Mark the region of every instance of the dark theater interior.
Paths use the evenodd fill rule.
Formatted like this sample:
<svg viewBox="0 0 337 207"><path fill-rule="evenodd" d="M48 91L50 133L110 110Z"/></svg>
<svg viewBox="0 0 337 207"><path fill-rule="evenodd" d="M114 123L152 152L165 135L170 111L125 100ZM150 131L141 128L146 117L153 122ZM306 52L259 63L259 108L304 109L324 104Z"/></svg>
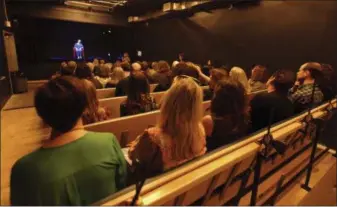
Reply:
<svg viewBox="0 0 337 207"><path fill-rule="evenodd" d="M0 40L1 178L1 205L36 206L82 206L86 205L131 206L321 206L336 206L337 74L337 1L303 0L0 0L1 36Z"/></svg>

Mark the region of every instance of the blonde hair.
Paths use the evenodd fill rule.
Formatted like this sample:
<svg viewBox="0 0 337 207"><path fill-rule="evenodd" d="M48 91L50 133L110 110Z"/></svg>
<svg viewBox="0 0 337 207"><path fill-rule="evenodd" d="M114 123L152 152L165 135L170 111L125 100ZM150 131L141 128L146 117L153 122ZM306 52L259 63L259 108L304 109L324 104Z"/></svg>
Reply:
<svg viewBox="0 0 337 207"><path fill-rule="evenodd" d="M196 155L205 146L199 146L202 144L200 140L205 134L203 129L201 126L201 121L203 114L202 102L203 98L202 89L196 84L192 78L182 78L176 77L171 87L164 96L161 104L159 124L158 128L161 128L165 135L172 139L172 149L171 153L172 159L179 160L187 159Z"/></svg>
<svg viewBox="0 0 337 207"><path fill-rule="evenodd" d="M245 72L242 68L238 67L233 67L230 71L230 77L234 80L239 82L243 85L246 90L246 93L249 93L250 91L250 86L249 86L247 77Z"/></svg>
<svg viewBox="0 0 337 207"><path fill-rule="evenodd" d="M125 78L125 74L123 69L120 67L115 67L112 72L111 77L111 81L115 81L118 82L124 78Z"/></svg>

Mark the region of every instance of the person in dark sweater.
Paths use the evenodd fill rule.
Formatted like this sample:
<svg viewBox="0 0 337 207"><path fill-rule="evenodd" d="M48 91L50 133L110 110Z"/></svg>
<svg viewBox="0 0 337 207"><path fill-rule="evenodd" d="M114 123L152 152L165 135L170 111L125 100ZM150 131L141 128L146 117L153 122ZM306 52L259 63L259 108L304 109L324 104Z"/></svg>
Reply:
<svg viewBox="0 0 337 207"><path fill-rule="evenodd" d="M121 80L117 83L115 93L115 97L124 96L126 96L128 91L129 83L130 76L127 76L127 77ZM131 67L128 63L122 63L121 67L122 67L125 72L130 71L131 68L131 73L135 71L140 71L141 69L141 65L138 63L133 63Z"/></svg>
<svg viewBox="0 0 337 207"><path fill-rule="evenodd" d="M294 109L291 101L287 98L288 91L292 86L295 81L295 75L292 71L288 70L277 70L273 75L268 81L266 85L267 87L267 93L262 93L258 94L251 100L250 104L251 110L250 112L251 116L252 132L254 132L268 126L272 110L274 111L271 123L276 123L290 117L294 114Z"/></svg>
<svg viewBox="0 0 337 207"><path fill-rule="evenodd" d="M219 81L215 88L213 97L211 103L211 114L204 117L202 121L207 137L207 150L208 152L220 147L234 142L246 134L248 127L248 121L247 98L246 94L245 89L242 84L237 81L228 78L223 80Z"/></svg>

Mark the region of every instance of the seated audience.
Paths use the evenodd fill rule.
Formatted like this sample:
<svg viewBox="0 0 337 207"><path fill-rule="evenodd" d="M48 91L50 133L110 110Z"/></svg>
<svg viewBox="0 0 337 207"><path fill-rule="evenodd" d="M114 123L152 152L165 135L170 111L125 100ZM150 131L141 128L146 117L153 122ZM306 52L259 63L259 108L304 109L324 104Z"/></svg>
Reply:
<svg viewBox="0 0 337 207"><path fill-rule="evenodd" d="M266 86L265 82L267 75L266 67L261 65L255 65L252 70L251 73L251 77L248 82L249 86L251 90L251 92L254 92L264 90L266 89Z"/></svg>
<svg viewBox="0 0 337 207"><path fill-rule="evenodd" d="M106 120L110 118L110 113L109 109L105 108L99 106L99 101L97 97L96 89L92 82L88 81L89 80L84 80L84 84L86 92L88 105L82 116L83 123L84 125L93 123Z"/></svg>
<svg viewBox="0 0 337 207"><path fill-rule="evenodd" d="M125 76L127 77L123 79L118 82L116 86L115 97L124 96L126 95L128 90L129 82L130 77L129 76ZM133 63L130 69L130 64L126 63L122 63L122 67L124 70L124 71L128 70L129 72L131 69L131 73L136 71L140 71L141 69L141 65L138 63Z"/></svg>
<svg viewBox="0 0 337 207"><path fill-rule="evenodd" d="M156 75L156 71L154 69L150 68L148 63L145 61L143 61L142 64L142 70L146 76L150 84L152 84L156 83L155 77Z"/></svg>
<svg viewBox="0 0 337 207"><path fill-rule="evenodd" d="M123 69L120 67L115 67L112 72L111 77L110 75L111 80L106 84L106 88L112 88L116 87L119 81L125 78L125 74Z"/></svg>
<svg viewBox="0 0 337 207"><path fill-rule="evenodd" d="M93 63L89 62L86 63L86 64L89 68L92 73L93 73L95 65Z"/></svg>
<svg viewBox="0 0 337 207"><path fill-rule="evenodd" d="M123 102L121 103L120 108L120 116L124 116L133 115L146 112L152 111L157 109L156 103L154 99L150 96L150 87L148 81L146 77L141 71L136 71L138 72L133 72L130 77L128 83L129 84L127 92L127 99Z"/></svg>
<svg viewBox="0 0 337 207"><path fill-rule="evenodd" d="M210 76L209 87L208 89L204 89L204 101L209 100L211 100L213 96L214 89L218 82L228 77L229 76L227 71L223 69L212 69L210 72Z"/></svg>
<svg viewBox="0 0 337 207"><path fill-rule="evenodd" d="M299 113L307 109L311 106L316 106L320 104L324 100L324 96L322 92L318 86L320 78L322 77L321 68L321 64L313 62L309 62L302 65L299 70L297 74L297 79L293 87L289 91L288 97L292 102L294 106L295 113ZM312 98L312 96L314 89L314 94Z"/></svg>
<svg viewBox="0 0 337 207"><path fill-rule="evenodd" d="M337 75L331 65L327 64L321 64L322 68L323 78L323 80L321 81L319 86L324 96L324 100L322 101L328 101L336 97L337 93Z"/></svg>
<svg viewBox="0 0 337 207"><path fill-rule="evenodd" d="M63 71L67 73L65 74L62 74L62 71L61 72L62 75L74 75L75 72L77 68L77 63L74 61L69 61L67 64L68 68L67 66L67 71Z"/></svg>
<svg viewBox="0 0 337 207"><path fill-rule="evenodd" d="M251 111L251 116L252 132L254 132L268 126L271 114L273 114L271 124L273 124L293 116L294 110L291 102L287 96L289 90L292 86L295 80L295 74L288 70L277 70L267 82L267 93L256 94L250 103Z"/></svg>
<svg viewBox="0 0 337 207"><path fill-rule="evenodd" d="M202 121L204 126L207 137L207 150L211 151L217 148L234 142L240 138L245 135L248 129L247 102L247 98L245 89L240 82L230 79L224 79L219 81L215 88L213 98L211 102L211 114L204 117Z"/></svg>
<svg viewBox="0 0 337 207"><path fill-rule="evenodd" d="M83 126L81 115L88 106L85 88L82 81L74 77L65 76L51 80L41 87L37 89L35 96L35 105L37 113L47 125L51 127L52 131L50 138L44 141L41 148L19 159L14 165L11 172L10 185L10 197L12 205L27 206L32 206L36 205L41 206L49 205L66 206L74 205L79 206L90 205L116 192L125 187L126 177L126 163L122 152L118 142L113 134L109 133L99 133L86 131Z"/></svg>
<svg viewBox="0 0 337 207"><path fill-rule="evenodd" d="M98 74L99 75L95 77L102 85L104 89L105 87L105 85L111 80L110 77L110 69L108 64L104 64L103 67L102 65Z"/></svg>
<svg viewBox="0 0 337 207"><path fill-rule="evenodd" d="M229 74L232 79L237 81L241 83L244 87L247 93L250 93L251 91L250 86L249 86L247 77L245 72L242 68L238 67L233 67L230 71L230 73Z"/></svg>
<svg viewBox="0 0 337 207"><path fill-rule="evenodd" d="M131 63L131 60L129 55L126 51L123 55L122 61L124 62Z"/></svg>
<svg viewBox="0 0 337 207"><path fill-rule="evenodd" d="M154 74L153 77L158 84L155 88L154 91L154 92L158 92L165 91L170 88L171 84L171 70L169 64L165 61L159 61L157 64L157 73Z"/></svg>
<svg viewBox="0 0 337 207"><path fill-rule="evenodd" d="M76 77L78 77L80 79L86 79L93 83L96 89L100 89L103 88L102 84L96 79L94 77L91 71L88 66L84 65L86 66L80 67L77 68L75 73Z"/></svg>
<svg viewBox="0 0 337 207"><path fill-rule="evenodd" d="M61 62L59 70L53 75L52 75L51 79L53 79L61 76L62 72L60 71L66 71L67 69L66 70L67 66L67 64L64 60L63 62ZM68 72L64 72L62 73L66 73Z"/></svg>
<svg viewBox="0 0 337 207"><path fill-rule="evenodd" d="M206 150L205 132L201 123L201 119L203 114L202 101L202 89L197 85L191 77L184 77L176 77L172 85L163 98L160 110L160 116L158 125L148 129L134 141L129 144L129 157L132 161L133 165L144 167L150 173L142 172L146 176L157 174L181 164L194 158L204 154Z"/></svg>

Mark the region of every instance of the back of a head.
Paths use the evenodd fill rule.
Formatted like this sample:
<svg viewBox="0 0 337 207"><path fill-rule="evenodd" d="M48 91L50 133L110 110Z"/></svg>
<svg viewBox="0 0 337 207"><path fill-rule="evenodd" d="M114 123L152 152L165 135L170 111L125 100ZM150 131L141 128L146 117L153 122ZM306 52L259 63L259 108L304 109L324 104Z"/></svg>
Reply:
<svg viewBox="0 0 337 207"><path fill-rule="evenodd" d="M35 96L35 104L36 110L38 114L42 119L48 125L55 130L64 133L70 131L74 127L84 111L88 104L87 102L85 89L84 86L83 81L77 78L69 76L63 76L50 80L49 82L37 89Z"/></svg>
<svg viewBox="0 0 337 207"><path fill-rule="evenodd" d="M99 75L101 78L108 78L110 74L110 68L108 64L105 64L100 68Z"/></svg>
<svg viewBox="0 0 337 207"><path fill-rule="evenodd" d="M287 96L289 90L293 85L295 81L296 77L295 73L293 71L284 69L280 69L282 70L277 70L272 76L270 80L271 81L268 81L267 85L270 84L274 86L276 92L279 94Z"/></svg>
<svg viewBox="0 0 337 207"><path fill-rule="evenodd" d="M161 74L165 73L169 73L170 72L170 68L169 64L165 61L159 61L157 65L157 72L159 73L163 73Z"/></svg>
<svg viewBox="0 0 337 207"><path fill-rule="evenodd" d="M211 110L212 114L216 117L235 116L241 116L245 113L247 104L245 90L241 83L235 80L231 79L224 79L219 81L215 88L214 95L211 104Z"/></svg>
<svg viewBox="0 0 337 207"><path fill-rule="evenodd" d="M149 67L149 66L148 62L144 61L141 63L141 67L143 71L146 71Z"/></svg>
<svg viewBox="0 0 337 207"><path fill-rule="evenodd" d="M89 62L86 63L86 64L89 68L91 72L93 72L95 65L93 63Z"/></svg>
<svg viewBox="0 0 337 207"><path fill-rule="evenodd" d="M195 67L184 62L181 62L176 65L172 72L173 77L179 76L180 75L184 75L192 77L197 79L199 78L199 74Z"/></svg>
<svg viewBox="0 0 337 207"><path fill-rule="evenodd" d="M84 67L78 67L75 72L76 77L80 79L90 79L94 76L93 75L90 69L87 65L82 66Z"/></svg>
<svg viewBox="0 0 337 207"><path fill-rule="evenodd" d="M69 67L74 73L77 67L77 63L74 61L69 61L67 65L68 65L68 69Z"/></svg>
<svg viewBox="0 0 337 207"><path fill-rule="evenodd" d="M125 74L123 69L120 67L115 67L113 70L111 78L116 81L119 81L123 79L124 77L125 79Z"/></svg>
<svg viewBox="0 0 337 207"><path fill-rule="evenodd" d="M129 63L127 62L123 62L122 61L121 66L124 71L131 71L131 67Z"/></svg>
<svg viewBox="0 0 337 207"><path fill-rule="evenodd" d="M212 69L210 72L211 77L209 78L211 78L211 82L215 84L219 82L221 80L228 77L229 75L227 71L223 69Z"/></svg>
<svg viewBox="0 0 337 207"><path fill-rule="evenodd" d="M69 61L68 64L65 64L61 65L60 72L61 75L64 76L70 76L74 75L76 67L76 63L73 61Z"/></svg>
<svg viewBox="0 0 337 207"><path fill-rule="evenodd" d="M267 68L265 66L259 65L255 65L252 70L251 79L251 80L256 81L263 82L264 84L267 80Z"/></svg>
<svg viewBox="0 0 337 207"><path fill-rule="evenodd" d="M237 81L241 83L244 87L247 92L250 92L248 81L245 71L242 68L238 67L233 67L230 71L230 76L232 79Z"/></svg>
<svg viewBox="0 0 337 207"><path fill-rule="evenodd" d="M144 94L149 94L149 86L150 88L148 81L146 77L143 73L142 71L133 71L135 72L131 73L129 80L129 86L127 91L128 101L134 101L139 102L141 99L141 95Z"/></svg>
<svg viewBox="0 0 337 207"><path fill-rule="evenodd" d="M321 64L316 62L308 62L304 64L300 67L305 71L309 71L310 73L311 78L317 81L318 82L320 82L321 81L323 77Z"/></svg>
<svg viewBox="0 0 337 207"><path fill-rule="evenodd" d="M93 61L94 66L99 66L99 61L96 57Z"/></svg>
<svg viewBox="0 0 337 207"><path fill-rule="evenodd" d="M141 65L139 62L136 62L131 65L132 71L132 72L137 71L141 71L142 70L142 66Z"/></svg>
<svg viewBox="0 0 337 207"><path fill-rule="evenodd" d="M186 159L189 155L193 154L191 143L192 143L202 136L200 131L199 126L203 113L202 103L203 95L202 90L192 78L186 77L188 78L176 78L170 88L165 94L161 102L159 125L163 132L173 138L176 145L172 156L178 159Z"/></svg>

